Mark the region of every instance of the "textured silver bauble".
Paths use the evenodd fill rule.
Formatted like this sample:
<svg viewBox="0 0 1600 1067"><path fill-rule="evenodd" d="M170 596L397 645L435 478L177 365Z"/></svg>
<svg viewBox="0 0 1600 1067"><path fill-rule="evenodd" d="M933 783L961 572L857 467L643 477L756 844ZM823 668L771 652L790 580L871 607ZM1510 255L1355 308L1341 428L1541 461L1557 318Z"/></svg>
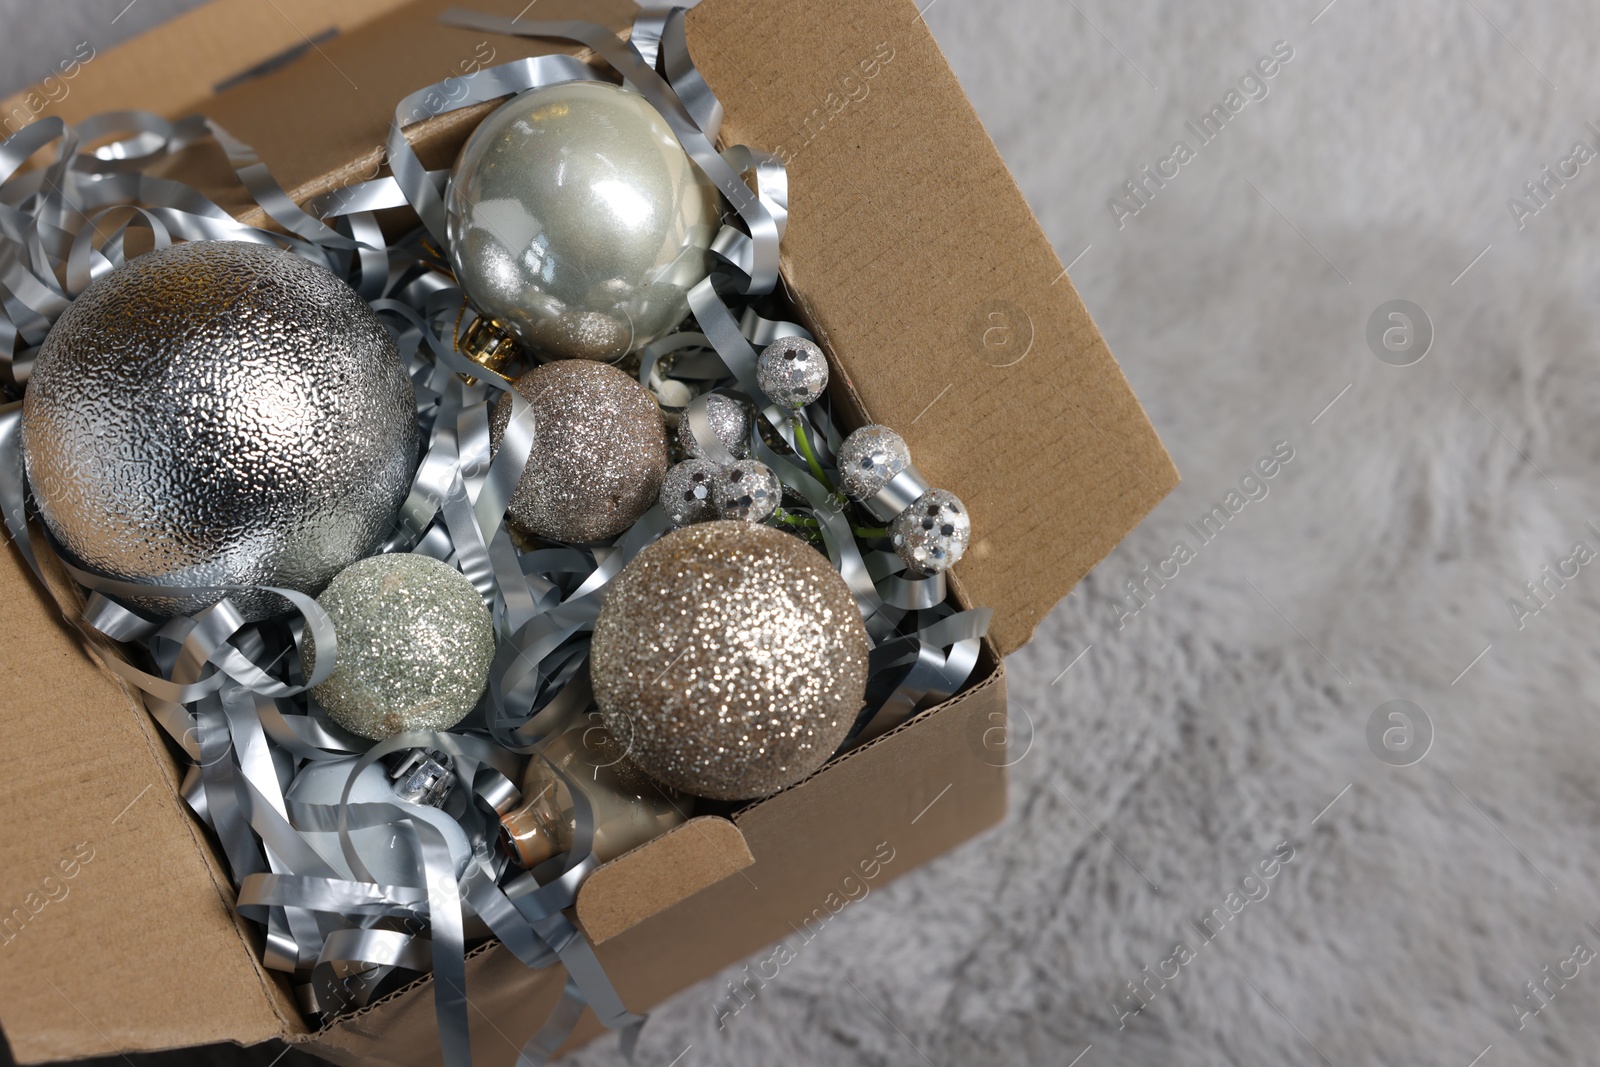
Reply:
<svg viewBox="0 0 1600 1067"><path fill-rule="evenodd" d="M706 396L706 418L714 435L724 444L737 460L749 455L752 420L750 409L744 402L720 393L711 393ZM693 434L687 413L678 424L678 441L686 456L704 458L704 450Z"/></svg>
<svg viewBox="0 0 1600 1067"><path fill-rule="evenodd" d="M590 665L595 698L613 736L629 739L629 756L649 775L686 793L734 801L767 795L800 781L823 763L843 741L863 704L870 648L858 608L842 578L816 550L786 533L752 523L716 521L677 529L644 549L612 582L593 634Z"/></svg>
<svg viewBox="0 0 1600 1067"><path fill-rule="evenodd" d="M842 443L837 454L838 469L846 494L857 500L869 499L910 466L910 451L901 436L887 426L868 424L851 433Z"/></svg>
<svg viewBox="0 0 1600 1067"><path fill-rule="evenodd" d="M537 536L568 542L587 542L611 537L627 529L655 503L669 462L664 424L653 396L638 382L612 366L580 360L564 360L539 366L518 378L514 386L533 408L534 442L526 468L507 509L513 519ZM491 424L492 447L497 452L510 417L511 401L507 395L496 406Z"/></svg>
<svg viewBox="0 0 1600 1067"><path fill-rule="evenodd" d="M461 287L478 311L506 325L526 347L548 358L578 358L612 362L666 334L688 315L687 292L708 274L710 244L720 225L720 195L689 159L665 121L639 93L606 82L580 81L533 89L512 99L484 120L469 137L455 165L445 199L451 262Z"/></svg>
<svg viewBox="0 0 1600 1067"><path fill-rule="evenodd" d="M782 487L776 474L766 464L753 460L741 460L722 468L713 481L712 500L720 518L749 522L763 522L774 513L782 498Z"/></svg>
<svg viewBox="0 0 1600 1067"><path fill-rule="evenodd" d="M675 465L668 471L659 494L660 506L674 526L683 526L712 519L718 515L712 499L712 488L721 469L709 460L691 457Z"/></svg>
<svg viewBox="0 0 1600 1067"><path fill-rule="evenodd" d="M472 584L460 571L430 556L396 552L362 559L340 573L317 600L333 624L338 647L333 671L313 692L333 722L358 735L378 741L406 730L447 730L473 709L485 686L496 644L490 615ZM316 668L315 641L307 639L305 668L308 675Z"/></svg>
<svg viewBox="0 0 1600 1067"><path fill-rule="evenodd" d="M962 557L970 541L971 531L970 517L960 499L946 490L934 488L923 493L915 502L892 521L889 528L891 542L896 552L912 572L926 575L940 573L950 568Z"/></svg>
<svg viewBox="0 0 1600 1067"><path fill-rule="evenodd" d="M757 380L760 388L775 404L799 410L819 398L827 386L829 374L826 358L821 348L814 342L798 336L785 336L771 343L760 354L757 367Z"/></svg>
<svg viewBox="0 0 1600 1067"><path fill-rule="evenodd" d="M313 594L387 535L416 468L415 396L390 336L368 305L327 269L272 246L235 242L192 242L142 255L93 282L56 321L39 353L24 401L23 434L28 477L45 523L64 549L92 571L129 582L186 587L277 585ZM162 615L191 614L221 598L153 592L149 597L128 598L133 607ZM280 597L260 590L231 594L248 619L262 618L287 608Z"/></svg>

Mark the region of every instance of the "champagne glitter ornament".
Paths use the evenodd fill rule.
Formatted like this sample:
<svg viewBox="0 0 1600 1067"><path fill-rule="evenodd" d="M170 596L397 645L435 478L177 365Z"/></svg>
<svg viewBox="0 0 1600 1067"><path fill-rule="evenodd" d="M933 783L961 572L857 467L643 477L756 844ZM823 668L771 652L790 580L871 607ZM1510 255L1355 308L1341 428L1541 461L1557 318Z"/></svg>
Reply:
<svg viewBox="0 0 1600 1067"><path fill-rule="evenodd" d="M514 98L482 122L464 144L445 195L451 263L461 287L478 311L507 328L525 347L548 358L577 358L613 362L666 334L688 315L687 293L710 270L709 246L720 225L721 196L690 160L665 121L640 94L609 82L579 81L533 89Z"/></svg>
<svg viewBox="0 0 1600 1067"><path fill-rule="evenodd" d="M333 673L312 691L333 722L357 735L378 741L407 730L447 730L473 709L486 684L494 650L494 631L488 612L469 579L449 565L418 553L393 553L364 558L341 572L318 599L334 627L338 648ZM308 675L316 668L315 641L307 639L305 668Z"/></svg>
<svg viewBox="0 0 1600 1067"><path fill-rule="evenodd" d="M911 460L909 449L901 436L887 426L868 424L857 429L844 439L837 453L839 473L846 493L855 500L867 500L884 488L891 480L910 466Z"/></svg>
<svg viewBox="0 0 1600 1067"><path fill-rule="evenodd" d="M514 386L533 408L534 444L527 465L507 509L513 519L535 535L568 542L586 542L612 537L630 526L656 502L669 461L664 424L653 396L636 381L612 366L578 360L565 360L539 366L519 378ZM511 402L506 396L496 406L491 424L492 447L497 452L510 417Z"/></svg>
<svg viewBox="0 0 1600 1067"><path fill-rule="evenodd" d="M711 393L706 396L706 418L712 432L728 449L735 459L743 459L749 455L752 415L746 403L720 393ZM686 455L695 458L704 458L704 450L693 434L689 417L686 413L679 423L678 434L679 443Z"/></svg>
<svg viewBox="0 0 1600 1067"><path fill-rule="evenodd" d="M67 553L90 570L131 583L194 587L278 585L313 594L388 533L415 469L417 429L414 394L389 334L366 303L328 270L273 246L234 242L191 242L142 255L91 283L53 326L40 350L24 400L22 428L27 474L44 522ZM132 607L160 615L191 614L222 595L164 595L154 587L149 597L129 598ZM287 607L277 595L256 591L230 594L247 619L262 619Z"/></svg>
<svg viewBox="0 0 1600 1067"><path fill-rule="evenodd" d="M817 400L826 388L829 378L827 361L820 347L812 341L796 336L785 336L771 343L760 354L757 367L757 381L760 388L775 404L798 410Z"/></svg>
<svg viewBox="0 0 1600 1067"><path fill-rule="evenodd" d="M716 464L701 458L689 458L675 465L668 471L659 494L660 506L674 526L683 526L715 518L718 512L712 498L712 488L720 470Z"/></svg>
<svg viewBox="0 0 1600 1067"><path fill-rule="evenodd" d="M589 669L597 703L613 736L629 739L629 757L655 779L688 793L727 801L767 795L798 782L822 764L842 742L864 702L869 645L860 614L845 582L821 554L791 535L758 524L716 520L673 531L640 552L613 581L594 629Z"/></svg>
<svg viewBox="0 0 1600 1067"><path fill-rule="evenodd" d="M970 540L971 530L970 517L960 499L946 490L934 488L924 493L909 507L893 520L889 528L891 544L913 574L930 575L948 570L962 557Z"/></svg>

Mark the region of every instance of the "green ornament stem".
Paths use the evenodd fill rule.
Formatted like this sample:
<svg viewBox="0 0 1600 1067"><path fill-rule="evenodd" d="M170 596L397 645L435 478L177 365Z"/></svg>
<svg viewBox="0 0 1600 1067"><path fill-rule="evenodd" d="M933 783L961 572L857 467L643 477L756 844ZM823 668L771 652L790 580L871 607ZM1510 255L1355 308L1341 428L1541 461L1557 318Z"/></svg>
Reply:
<svg viewBox="0 0 1600 1067"><path fill-rule="evenodd" d="M834 486L826 475L811 446L805 430L803 421L798 414L791 417L791 423L798 448L806 460L815 478L830 491L834 491Z"/></svg>

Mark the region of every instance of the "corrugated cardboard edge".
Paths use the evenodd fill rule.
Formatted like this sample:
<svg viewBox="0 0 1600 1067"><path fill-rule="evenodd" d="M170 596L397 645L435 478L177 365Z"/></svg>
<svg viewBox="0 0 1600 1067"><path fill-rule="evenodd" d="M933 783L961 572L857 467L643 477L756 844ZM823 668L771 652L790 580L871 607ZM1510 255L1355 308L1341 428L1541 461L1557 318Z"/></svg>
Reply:
<svg viewBox="0 0 1600 1067"><path fill-rule="evenodd" d="M575 909L579 923L595 944L602 943L626 931L644 916L651 915L749 867L755 860L740 830L728 819L712 816L696 817L639 847L598 867L584 882Z"/></svg>
<svg viewBox="0 0 1600 1067"><path fill-rule="evenodd" d="M840 367L834 399L901 432L931 483L956 492L971 510L974 544L952 575L964 603L995 608L991 637L1004 655L1027 643L1037 622L1177 484L1177 472L915 6L908 0L805 0L777 5L709 1L688 13L689 47L708 83L728 106L722 139L770 149L787 161L792 211L781 261L794 298ZM884 256L891 247L902 269L885 269Z"/></svg>
<svg viewBox="0 0 1600 1067"><path fill-rule="evenodd" d="M48 903L0 947L0 1017L19 1063L229 1040L252 1042L305 1028L288 997L259 964L259 946L251 943L236 918L233 893L212 849L180 798L176 765L134 692L103 667L107 648L63 624L58 613L82 608L78 593L48 553L41 558L52 588L42 589L12 550L0 562L0 595L8 605L2 624L9 694L0 732L7 751L27 753L27 771L0 780L0 908L8 914L36 894ZM60 856L81 842L93 856L71 879L61 877ZM19 662L15 652L23 642L33 651Z"/></svg>

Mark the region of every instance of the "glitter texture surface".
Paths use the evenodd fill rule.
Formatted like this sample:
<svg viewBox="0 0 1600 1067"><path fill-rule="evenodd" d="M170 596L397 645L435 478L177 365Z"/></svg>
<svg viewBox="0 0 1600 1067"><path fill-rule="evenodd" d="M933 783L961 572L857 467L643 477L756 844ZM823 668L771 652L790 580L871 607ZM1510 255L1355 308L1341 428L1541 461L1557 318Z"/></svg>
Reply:
<svg viewBox="0 0 1600 1067"><path fill-rule="evenodd" d="M406 730L445 730L455 725L473 708L485 686L496 643L489 613L469 580L456 569L434 558L412 553L394 553L365 558L342 571L317 600L333 623L338 644L335 671L312 692L336 724L360 736L380 740ZM305 659L307 675L315 668L315 642L307 636Z"/></svg>
<svg viewBox="0 0 1600 1067"><path fill-rule="evenodd" d="M757 381L760 388L775 404L796 409L802 408L819 398L828 384L829 375L827 361L820 347L810 340L796 336L786 336L778 339L767 346L760 355L757 368Z"/></svg>
<svg viewBox="0 0 1600 1067"><path fill-rule="evenodd" d="M417 432L414 393L389 334L365 302L329 271L273 246L236 242L191 242L144 254L93 282L57 320L40 351L24 401L23 434L27 475L49 531L87 568L120 580L171 586L280 585L313 594L387 534L415 470ZM154 595L129 599L132 606L158 615L192 614L219 597ZM232 595L249 620L283 611L282 598L262 591Z"/></svg>
<svg viewBox="0 0 1600 1067"><path fill-rule="evenodd" d="M648 773L665 784L695 795L731 801L768 795L796 783L823 764L843 740L864 702L869 646L860 613L844 581L821 554L791 535L750 522L712 521L674 531L643 550L614 580L594 629L590 671L596 699L614 737L626 739L631 757Z"/></svg>
<svg viewBox="0 0 1600 1067"><path fill-rule="evenodd" d="M712 485L712 500L719 518L749 522L762 522L773 514L782 498L782 487L776 474L766 464L753 460L742 460L729 465L718 472Z"/></svg>
<svg viewBox="0 0 1600 1067"><path fill-rule="evenodd" d="M970 517L960 499L946 490L934 488L924 493L913 504L894 519L889 528L890 538L896 552L912 571L929 574L945 571L959 560L967 548L971 533Z"/></svg>
<svg viewBox="0 0 1600 1067"><path fill-rule="evenodd" d="M751 412L743 402L719 393L712 393L707 396L706 416L713 433L725 444L736 459L742 459L750 454ZM679 423L678 440L686 456L703 459L703 450L692 434L688 417Z"/></svg>
<svg viewBox="0 0 1600 1067"><path fill-rule="evenodd" d="M715 518L717 513L712 498L712 488L719 471L718 466L705 458L689 458L675 465L669 470L663 482L659 497L660 505L674 526L683 526Z"/></svg>
<svg viewBox="0 0 1600 1067"><path fill-rule="evenodd" d="M668 465L666 434L659 408L651 394L635 380L612 366L580 360L565 360L539 366L518 378L514 386L532 406L535 422L534 441L528 464L507 508L512 518L535 535L565 542L586 542L611 537L625 530L656 503ZM491 424L491 442L496 453L510 417L511 401L505 396L496 404Z"/></svg>
<svg viewBox="0 0 1600 1067"><path fill-rule="evenodd" d="M856 500L868 500L911 464L909 449L901 436L887 426L868 424L852 432L842 443L837 454L839 473L846 493Z"/></svg>
<svg viewBox="0 0 1600 1067"><path fill-rule="evenodd" d="M612 362L664 335L688 315L687 293L710 269L709 247L720 225L721 196L690 160L666 122L639 93L607 82L577 81L533 89L512 99L480 124L464 145L445 196L451 263L462 288L479 311L507 325L525 346L547 358L578 358Z"/></svg>

